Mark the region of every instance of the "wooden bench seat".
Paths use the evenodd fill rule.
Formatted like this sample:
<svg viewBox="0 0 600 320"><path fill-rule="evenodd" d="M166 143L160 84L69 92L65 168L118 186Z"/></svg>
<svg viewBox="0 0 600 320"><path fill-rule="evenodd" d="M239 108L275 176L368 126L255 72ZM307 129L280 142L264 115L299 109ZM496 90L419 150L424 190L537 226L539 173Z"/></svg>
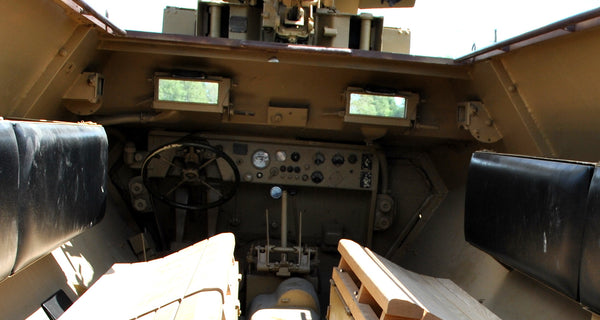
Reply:
<svg viewBox="0 0 600 320"><path fill-rule="evenodd" d="M350 240L340 240L338 247L341 257L339 266L333 269L328 320L362 319L375 320L410 319L429 320L446 319L485 320L496 320L500 319L450 280L431 277L418 274L404 269Z"/></svg>
<svg viewBox="0 0 600 320"><path fill-rule="evenodd" d="M237 319L239 315L238 287L239 283L239 267L233 256L235 241L233 234L228 233L215 236L160 259L144 262L128 264L115 264L60 317L61 320L78 319L197 319L232 320Z"/></svg>

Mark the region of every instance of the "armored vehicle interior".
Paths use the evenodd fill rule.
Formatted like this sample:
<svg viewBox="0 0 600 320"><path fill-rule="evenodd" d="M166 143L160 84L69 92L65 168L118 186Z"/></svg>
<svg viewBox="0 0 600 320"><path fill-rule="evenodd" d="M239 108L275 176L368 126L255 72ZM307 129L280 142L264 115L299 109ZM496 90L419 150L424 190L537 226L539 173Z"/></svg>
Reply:
<svg viewBox="0 0 600 320"><path fill-rule="evenodd" d="M0 319L15 319L135 319L598 319L600 308L600 212L597 208L600 180L595 164L600 158L600 61L600 10L589 11L455 59L408 55L406 33L397 32L391 41L380 17L358 12L359 8L414 6L414 1L324 0L200 1L194 11L168 8L170 17L191 15L190 25L165 24L165 33L124 31L80 0L3 1L0 33L4 43L0 60L0 178Z"/></svg>

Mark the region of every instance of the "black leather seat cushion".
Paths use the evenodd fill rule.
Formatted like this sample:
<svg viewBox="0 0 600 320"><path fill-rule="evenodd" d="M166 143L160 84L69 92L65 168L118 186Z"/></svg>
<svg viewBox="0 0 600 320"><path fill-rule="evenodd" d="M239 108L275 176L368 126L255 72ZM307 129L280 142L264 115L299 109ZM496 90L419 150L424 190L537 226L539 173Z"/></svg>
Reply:
<svg viewBox="0 0 600 320"><path fill-rule="evenodd" d="M588 195L587 210L587 215L585 221L585 226L580 275L580 299L581 303L587 306L596 313L600 314L600 170L597 168L594 173Z"/></svg>
<svg viewBox="0 0 600 320"><path fill-rule="evenodd" d="M468 175L465 209L465 237L468 242L488 253L501 262L525 273L578 301L578 288L582 238L587 194L594 168L591 164L511 156L477 151L472 157Z"/></svg>
<svg viewBox="0 0 600 320"><path fill-rule="evenodd" d="M18 212L17 208L18 178L19 171L18 154L18 148L13 128L11 123L7 121L0 121L0 177L1 181L0 186L0 281L10 275L13 268L17 253L18 239Z"/></svg>
<svg viewBox="0 0 600 320"><path fill-rule="evenodd" d="M107 159L107 139L103 127L94 125L34 122L14 122L14 130L18 146L18 156L20 165L18 195L19 234L18 249L13 271L16 272L49 252L76 235L100 221L104 214L106 193Z"/></svg>

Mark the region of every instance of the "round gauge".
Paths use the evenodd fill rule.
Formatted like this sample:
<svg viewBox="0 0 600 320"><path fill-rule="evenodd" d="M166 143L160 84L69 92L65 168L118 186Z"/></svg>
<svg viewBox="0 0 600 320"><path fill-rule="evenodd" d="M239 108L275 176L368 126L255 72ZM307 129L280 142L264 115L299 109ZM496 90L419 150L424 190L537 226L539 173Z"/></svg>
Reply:
<svg viewBox="0 0 600 320"><path fill-rule="evenodd" d="M269 165L270 161L270 158L269 153L263 150L258 150L253 153L252 158L252 164L258 169L264 169Z"/></svg>
<svg viewBox="0 0 600 320"><path fill-rule="evenodd" d="M285 151L278 150L276 153L275 157L277 161L282 162L283 162L287 159L287 155Z"/></svg>

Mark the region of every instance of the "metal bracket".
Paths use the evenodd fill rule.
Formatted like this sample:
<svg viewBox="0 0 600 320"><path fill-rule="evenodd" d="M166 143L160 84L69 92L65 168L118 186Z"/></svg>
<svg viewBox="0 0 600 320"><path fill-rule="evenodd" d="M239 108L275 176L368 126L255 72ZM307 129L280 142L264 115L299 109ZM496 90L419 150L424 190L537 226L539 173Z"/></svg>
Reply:
<svg viewBox="0 0 600 320"><path fill-rule="evenodd" d="M459 127L469 130L473 137L479 141L485 143L494 143L500 140L503 136L496 126L488 111L482 102L476 101L466 101L458 104L457 113L457 120Z"/></svg>

